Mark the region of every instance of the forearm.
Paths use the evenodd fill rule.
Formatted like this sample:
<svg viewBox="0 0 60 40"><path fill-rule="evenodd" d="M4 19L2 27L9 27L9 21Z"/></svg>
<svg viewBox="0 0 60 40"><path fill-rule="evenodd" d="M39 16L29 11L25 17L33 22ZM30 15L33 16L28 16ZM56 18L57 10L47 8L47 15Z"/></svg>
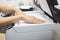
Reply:
<svg viewBox="0 0 60 40"><path fill-rule="evenodd" d="M18 19L18 21L21 20L21 17L17 16L9 16L11 17L6 17L2 18L4 17L0 18L0 26L2 24L9 23L13 23L17 22Z"/></svg>
<svg viewBox="0 0 60 40"><path fill-rule="evenodd" d="M0 24L3 24L6 23L4 24L8 23L12 23L10 22L14 23L19 21L20 20L21 20L21 16L24 16L22 14L23 12L18 8L12 7L2 4L0 4L0 11L2 12L9 13L13 11L15 12L15 15L19 15L20 17L16 16L12 16L8 17L0 18ZM6 19L7 19L7 20L6 21Z"/></svg>
<svg viewBox="0 0 60 40"><path fill-rule="evenodd" d="M6 13L8 13L14 11L14 8L3 4L0 4L0 11Z"/></svg>
<svg viewBox="0 0 60 40"><path fill-rule="evenodd" d="M24 15L22 11L18 8L14 7L12 7L2 4L0 4L0 11L6 13L15 13L15 15L20 15L18 14L23 15Z"/></svg>

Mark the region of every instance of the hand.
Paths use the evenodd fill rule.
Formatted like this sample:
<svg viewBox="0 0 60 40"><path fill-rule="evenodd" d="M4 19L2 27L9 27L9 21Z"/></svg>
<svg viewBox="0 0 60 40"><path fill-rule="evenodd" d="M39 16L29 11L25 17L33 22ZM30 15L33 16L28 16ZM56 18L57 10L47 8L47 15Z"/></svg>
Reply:
<svg viewBox="0 0 60 40"><path fill-rule="evenodd" d="M23 20L27 23L32 23L36 24L34 23L39 24L46 22L33 16L29 16L25 15Z"/></svg>

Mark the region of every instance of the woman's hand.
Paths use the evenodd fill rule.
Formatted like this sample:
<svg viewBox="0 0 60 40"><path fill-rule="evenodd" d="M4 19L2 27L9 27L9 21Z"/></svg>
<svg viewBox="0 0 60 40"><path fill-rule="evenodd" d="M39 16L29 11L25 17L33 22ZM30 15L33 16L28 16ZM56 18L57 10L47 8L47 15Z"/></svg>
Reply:
<svg viewBox="0 0 60 40"><path fill-rule="evenodd" d="M23 13L20 9L16 9L16 15L20 15L22 20L26 22L27 23L31 23L29 24L33 23L40 24L46 22L33 16L30 16Z"/></svg>
<svg viewBox="0 0 60 40"><path fill-rule="evenodd" d="M40 24L46 22L33 16L29 16L25 15L23 18L23 20L27 23L33 24L32 23L36 24Z"/></svg>

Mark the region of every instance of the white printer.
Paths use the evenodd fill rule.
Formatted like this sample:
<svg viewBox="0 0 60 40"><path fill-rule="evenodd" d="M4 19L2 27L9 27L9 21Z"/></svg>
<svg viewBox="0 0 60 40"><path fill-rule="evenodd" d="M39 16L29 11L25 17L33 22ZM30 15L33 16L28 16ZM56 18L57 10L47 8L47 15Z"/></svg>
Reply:
<svg viewBox="0 0 60 40"><path fill-rule="evenodd" d="M24 11L24 13L28 15L32 15L38 18L45 20L45 23L39 24L30 24L24 23L24 21L19 22L15 24L16 25L12 27L14 28L12 28L8 30L7 29L6 36L6 40L53 40L54 38L53 31L54 33L53 29L54 30L56 24L52 21L54 20L52 19L48 16L40 9L34 5L32 6L34 7L33 11ZM51 11L49 8L50 8L47 2L47 0L39 0L39 2L41 6L41 8L47 12L50 16L52 16ZM12 4L13 3L14 4L12 1L11 6ZM15 3L17 3L16 1ZM20 1L21 0L19 0L19 1ZM19 6L19 8L20 8L20 7Z"/></svg>

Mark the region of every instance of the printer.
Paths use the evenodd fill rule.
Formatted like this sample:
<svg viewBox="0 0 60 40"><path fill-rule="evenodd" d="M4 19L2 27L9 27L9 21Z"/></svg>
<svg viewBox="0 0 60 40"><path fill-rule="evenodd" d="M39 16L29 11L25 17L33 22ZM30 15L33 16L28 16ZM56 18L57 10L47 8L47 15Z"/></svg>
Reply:
<svg viewBox="0 0 60 40"><path fill-rule="evenodd" d="M58 19L59 19L58 12L56 11L60 9L55 8L54 5L58 5L58 4L57 0L51 1L53 0L39 0L39 3L40 7L38 9L38 7L34 5L34 7L30 6L27 6L27 9L25 5L20 7L19 8L23 10L25 14L37 17L38 18L45 20L45 23L41 24L30 24L24 23L24 21L19 22L14 25L16 26L12 26L14 27L9 30L7 30L6 35L6 40L53 40L54 38L54 34L53 36L55 27L56 24L54 23L60 23L60 21L56 19ZM36 7L35 9L37 10L31 10L33 11L29 10L28 12L28 9L33 8ZM57 18L57 17L58 17L58 18Z"/></svg>

